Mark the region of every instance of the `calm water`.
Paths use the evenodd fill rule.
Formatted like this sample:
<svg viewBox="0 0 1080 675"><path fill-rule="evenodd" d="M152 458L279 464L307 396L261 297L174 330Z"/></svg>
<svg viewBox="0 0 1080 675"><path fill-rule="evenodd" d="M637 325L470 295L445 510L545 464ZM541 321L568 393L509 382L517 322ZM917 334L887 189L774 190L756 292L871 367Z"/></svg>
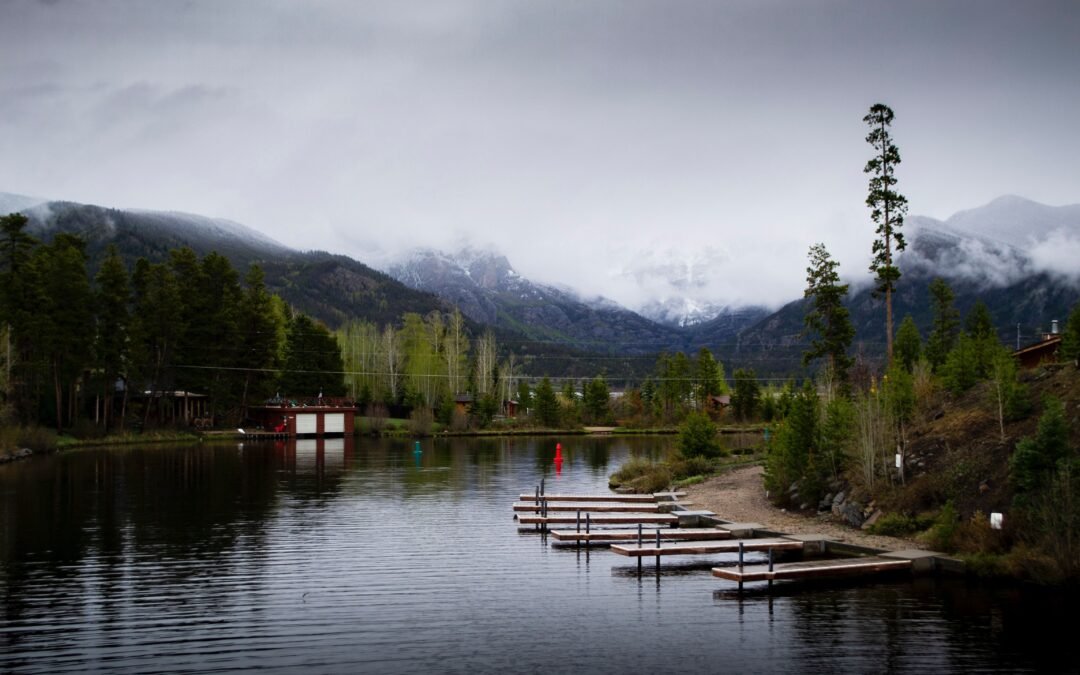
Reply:
<svg viewBox="0 0 1080 675"><path fill-rule="evenodd" d="M509 505L545 477L551 493L606 490L606 476L633 454L658 454L671 439L572 439L566 440L561 476L553 471L553 439L426 441L417 457L411 443L373 440L87 450L0 466L0 673L229 671L258 670L276 672L443 672L1000 671L1073 668L1071 598L931 580L820 586L777 585L771 595L759 589L737 596L729 583L711 577L707 560L673 563L639 578L632 563L605 550L552 549L538 535L518 533Z"/></svg>

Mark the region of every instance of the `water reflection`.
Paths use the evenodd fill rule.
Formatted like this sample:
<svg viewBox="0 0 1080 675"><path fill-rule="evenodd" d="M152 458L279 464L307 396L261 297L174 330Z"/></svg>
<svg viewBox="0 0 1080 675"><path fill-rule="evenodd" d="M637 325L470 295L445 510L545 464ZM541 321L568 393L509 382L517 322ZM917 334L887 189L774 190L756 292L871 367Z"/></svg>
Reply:
<svg viewBox="0 0 1080 675"><path fill-rule="evenodd" d="M756 587L735 594L708 573L716 559L647 565L643 575L610 551L586 547L554 550L544 536L519 536L508 506L518 494L545 480L550 493L603 491L608 474L632 456L659 457L670 450L674 437L562 439L563 471L554 466L554 438L425 439L416 454L413 439L344 439L85 450L0 467L0 672L243 670L349 672L558 670L714 672L724 670L913 671L1052 669L1072 624L1055 620L1072 607L1068 594L1035 595L933 580Z"/></svg>

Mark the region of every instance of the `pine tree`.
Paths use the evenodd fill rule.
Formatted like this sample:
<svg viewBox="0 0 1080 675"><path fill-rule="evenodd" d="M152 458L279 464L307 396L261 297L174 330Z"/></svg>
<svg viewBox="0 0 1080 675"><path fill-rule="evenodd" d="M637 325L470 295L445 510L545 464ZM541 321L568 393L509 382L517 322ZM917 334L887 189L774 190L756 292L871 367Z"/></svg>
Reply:
<svg viewBox="0 0 1080 675"><path fill-rule="evenodd" d="M131 320L129 306L131 299L127 273L115 246L110 246L107 255L95 279L97 284L95 296L96 314L96 330L94 348L96 364L102 375L103 388L102 395L104 414L103 424L108 429L112 415L114 383L126 374L130 348L128 332Z"/></svg>
<svg viewBox="0 0 1080 675"><path fill-rule="evenodd" d="M47 359L54 395L56 429L60 431L66 422L74 421L77 409L75 395L77 381L84 367L90 360L93 344L93 331L88 329L93 323L93 296L86 270L85 242L76 236L64 233L55 236L51 245L37 249L36 256L41 274L44 304L37 309L42 319L41 348Z"/></svg>
<svg viewBox="0 0 1080 675"><path fill-rule="evenodd" d="M1063 359L1077 363L1080 358L1080 303L1078 303L1072 308L1064 328L1061 347L1061 354Z"/></svg>
<svg viewBox="0 0 1080 675"><path fill-rule="evenodd" d="M345 392L343 373L344 367L339 344L326 327L303 314L298 313L290 323L285 350L285 357L280 382L280 389L285 395L311 399L320 393L326 397L343 396Z"/></svg>
<svg viewBox="0 0 1080 675"><path fill-rule="evenodd" d="M39 242L25 232L29 220L19 212L0 217L0 322L6 326L5 341L0 347L4 352L8 401L13 404L17 416L25 423L32 422L31 381L35 376L32 354L39 316L36 311L40 303L40 289L36 267L33 262L33 251Z"/></svg>
<svg viewBox="0 0 1080 675"><path fill-rule="evenodd" d="M995 351L1000 345L992 315L983 301L979 298L969 312L965 320L965 331L971 340L975 355L976 371L976 376L981 379L990 377L993 367L993 359Z"/></svg>
<svg viewBox="0 0 1080 675"><path fill-rule="evenodd" d="M602 375L598 375L593 379L586 383L583 391L582 406L587 417L590 421L598 423L606 422L610 415L610 393L607 384Z"/></svg>
<svg viewBox="0 0 1080 675"><path fill-rule="evenodd" d="M866 203L872 210L871 217L876 225L876 236L872 247L873 257L870 269L876 276L876 295L884 295L886 312L887 357L891 361L893 354L893 334L892 295L901 272L894 262L894 254L903 251L907 246L901 230L907 210L907 199L894 189L897 182L894 169L901 161L899 151L893 143L889 129L894 117L893 111L886 105L878 103L870 107L869 114L862 119L871 127L866 139L876 152L863 171L871 175Z"/></svg>
<svg viewBox="0 0 1080 675"><path fill-rule="evenodd" d="M940 369L956 342L959 332L959 313L953 305L954 295L952 289L941 278L935 278L929 285L934 314L932 330L927 340L925 354L935 373Z"/></svg>
<svg viewBox="0 0 1080 675"><path fill-rule="evenodd" d="M848 284L841 284L837 270L839 263L832 260L824 245L819 243L811 247L809 254L810 265L807 269L807 287L803 296L811 299L811 308L807 313L804 320L807 330L816 333L817 337L812 339L810 348L803 355L804 366L817 358L827 357L830 369L842 386L846 386L848 379L848 371L854 360L847 353L855 334L848 310L842 303L848 291Z"/></svg>
<svg viewBox="0 0 1080 675"><path fill-rule="evenodd" d="M723 365L715 359L710 351L706 347L702 347L699 351L694 363L694 398L699 408L705 407L710 396L717 396L727 392L727 384L724 377Z"/></svg>
<svg viewBox="0 0 1080 675"><path fill-rule="evenodd" d="M238 311L241 343L239 351L240 367L245 368L240 403L242 415L246 415L246 409L250 402L267 398L272 393L276 378L276 372L285 336L285 319L274 302L274 296L266 289L264 273L259 265L251 264L245 278L246 290L241 298Z"/></svg>
<svg viewBox="0 0 1080 675"><path fill-rule="evenodd" d="M894 348L895 352L894 356L901 364L907 372L911 373L922 354L923 349L921 336L913 318L908 313L901 323L897 332Z"/></svg>
<svg viewBox="0 0 1080 675"><path fill-rule="evenodd" d="M558 401L555 392L549 379L545 376L536 388L535 395L536 414L541 426L552 428L559 427L560 413Z"/></svg>
<svg viewBox="0 0 1080 675"><path fill-rule="evenodd" d="M758 408L760 396L760 390L754 369L737 369L734 374L734 387L731 404L735 417L740 421L748 421L754 418Z"/></svg>

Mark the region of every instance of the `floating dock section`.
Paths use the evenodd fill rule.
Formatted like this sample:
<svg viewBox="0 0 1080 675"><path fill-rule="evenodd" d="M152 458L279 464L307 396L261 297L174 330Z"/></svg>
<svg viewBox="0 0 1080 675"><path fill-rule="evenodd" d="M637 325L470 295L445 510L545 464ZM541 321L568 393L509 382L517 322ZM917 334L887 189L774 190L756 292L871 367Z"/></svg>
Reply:
<svg viewBox="0 0 1080 675"><path fill-rule="evenodd" d="M962 570L962 563L935 552L914 550L887 552L856 547L840 542L833 542L820 535L794 535L771 531L759 523L723 521L712 512L687 508L688 503L679 501L686 493L666 492L645 495L595 494L544 494L542 482L532 494L521 494L512 507L518 522L548 534L550 525L574 525L572 529L549 530L554 544L609 546L614 554L637 560L640 575L644 558L655 556L657 575L660 571L660 558L666 556L738 555L737 562L711 568L712 576L737 583L740 589L748 582L800 580L852 577L872 578L889 573L922 573ZM744 555L748 552L766 552L768 564L744 565ZM838 553L852 557L833 557Z"/></svg>

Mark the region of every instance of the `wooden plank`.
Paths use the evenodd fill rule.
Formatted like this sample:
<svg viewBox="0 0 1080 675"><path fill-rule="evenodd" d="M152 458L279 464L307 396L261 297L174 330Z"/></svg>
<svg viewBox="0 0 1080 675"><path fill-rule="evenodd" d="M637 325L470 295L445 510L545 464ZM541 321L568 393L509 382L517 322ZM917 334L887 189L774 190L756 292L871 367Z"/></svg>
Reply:
<svg viewBox="0 0 1080 675"><path fill-rule="evenodd" d="M703 541L691 543L671 543L657 547L654 542L651 546L646 538L645 545L639 548L636 544L616 544L611 546L611 550L617 554L632 557L651 557L661 555L690 555L732 553L737 553L741 542L745 551L786 550L798 550L803 548L802 542L784 539L748 539L716 541Z"/></svg>
<svg viewBox="0 0 1080 675"><path fill-rule="evenodd" d="M604 495L568 494L554 494L542 495L543 498L549 501L568 502L617 502L640 503L652 503L656 501L654 495L644 494L620 494L613 493ZM527 502L536 502L536 494L520 494L517 501Z"/></svg>
<svg viewBox="0 0 1080 675"><path fill-rule="evenodd" d="M678 520L677 516L660 513L628 513L626 514L601 514L591 515L590 520L592 526L620 524L653 523L677 524ZM576 515L558 515L545 517L531 514L517 516L520 524L575 524L577 520ZM585 518L582 517L582 527L585 528Z"/></svg>
<svg viewBox="0 0 1080 675"><path fill-rule="evenodd" d="M717 540L729 537L730 533L726 530L715 528L664 528L648 527L643 529L643 537L646 542L655 542L656 531L661 531L662 541L711 540ZM636 540L638 533L637 529L607 529L588 532L573 530L552 530L550 533L556 541L613 541Z"/></svg>
<svg viewBox="0 0 1080 675"><path fill-rule="evenodd" d="M676 500L687 495L687 493L683 491L672 491L670 492L661 492L653 493L652 497L659 500Z"/></svg>
<svg viewBox="0 0 1080 675"><path fill-rule="evenodd" d="M548 512L574 512L578 511L587 512L658 512L660 508L658 504L639 504L612 502L547 502L546 507ZM513 511L521 511L534 512L541 508L537 502L519 502L512 505Z"/></svg>
<svg viewBox="0 0 1080 675"><path fill-rule="evenodd" d="M775 564L771 573L766 565L759 565L736 567L712 568L713 575L720 578L742 582L751 581L848 576L871 575L911 568L912 560L892 559L874 556L873 557L806 561Z"/></svg>

